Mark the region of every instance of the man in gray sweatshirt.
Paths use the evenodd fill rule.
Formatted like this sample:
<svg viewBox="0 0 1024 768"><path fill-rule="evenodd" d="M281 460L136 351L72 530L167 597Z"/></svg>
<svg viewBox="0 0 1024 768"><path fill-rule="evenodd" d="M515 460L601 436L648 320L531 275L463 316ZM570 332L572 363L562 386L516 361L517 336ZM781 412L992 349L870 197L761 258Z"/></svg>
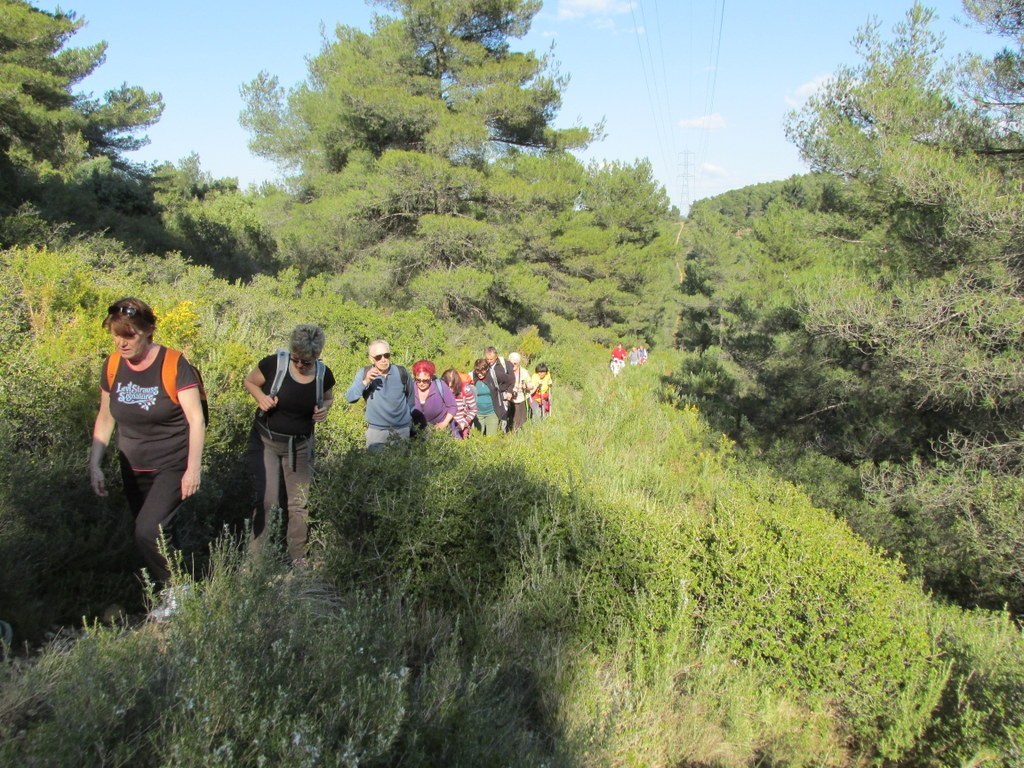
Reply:
<svg viewBox="0 0 1024 768"><path fill-rule="evenodd" d="M370 365L357 371L353 381L346 393L347 402L354 403L361 398L365 400L366 446L369 451L381 450L391 439L408 439L411 425L412 389L407 369L391 363L391 350L387 341L375 340L369 346Z"/></svg>

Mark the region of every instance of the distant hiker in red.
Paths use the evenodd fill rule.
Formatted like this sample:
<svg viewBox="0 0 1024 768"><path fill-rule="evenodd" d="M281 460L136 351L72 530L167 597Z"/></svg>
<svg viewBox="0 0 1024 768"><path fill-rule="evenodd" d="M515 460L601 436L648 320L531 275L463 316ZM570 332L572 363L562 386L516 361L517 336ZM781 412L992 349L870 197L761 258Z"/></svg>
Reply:
<svg viewBox="0 0 1024 768"><path fill-rule="evenodd" d="M617 376L625 366L625 361L627 354L625 347L620 343L612 349L610 367L613 376Z"/></svg>
<svg viewBox="0 0 1024 768"><path fill-rule="evenodd" d="M118 455L125 494L135 521L135 541L153 580L161 586L171 577L167 561L160 551L159 537L172 537L175 518L181 502L200 490L202 453L205 439L205 422L199 374L179 352L152 342L158 319L148 304L129 296L108 307L103 326L110 331L116 352L107 359L100 374L100 404L94 427L90 457L90 484L98 496L108 495L103 468L104 457L116 425Z"/></svg>

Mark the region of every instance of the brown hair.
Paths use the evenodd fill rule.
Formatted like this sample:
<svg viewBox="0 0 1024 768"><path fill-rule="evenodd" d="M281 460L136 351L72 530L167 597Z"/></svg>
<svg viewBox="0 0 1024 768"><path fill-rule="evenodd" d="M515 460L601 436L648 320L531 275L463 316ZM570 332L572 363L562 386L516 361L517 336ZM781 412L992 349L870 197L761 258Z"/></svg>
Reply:
<svg viewBox="0 0 1024 768"><path fill-rule="evenodd" d="M103 322L103 326L118 336L126 337L141 335L148 337L151 341L157 325L157 319L151 307L139 299L132 297L125 297L113 303L108 309L107 315Z"/></svg>
<svg viewBox="0 0 1024 768"><path fill-rule="evenodd" d="M463 386L461 377L458 371L453 368L449 368L441 375L441 379L451 390L456 397L460 396L462 393Z"/></svg>

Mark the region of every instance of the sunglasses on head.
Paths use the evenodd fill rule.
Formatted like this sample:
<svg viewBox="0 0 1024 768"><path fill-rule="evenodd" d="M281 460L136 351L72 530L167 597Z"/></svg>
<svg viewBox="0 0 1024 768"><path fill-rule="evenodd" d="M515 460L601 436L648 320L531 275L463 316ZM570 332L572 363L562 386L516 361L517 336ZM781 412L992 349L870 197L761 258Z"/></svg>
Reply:
<svg viewBox="0 0 1024 768"><path fill-rule="evenodd" d="M306 367L314 364L315 360L305 359L292 355L290 357L291 362L298 366L302 367Z"/></svg>
<svg viewBox="0 0 1024 768"><path fill-rule="evenodd" d="M108 315L124 315L128 317L133 317L140 313L140 309L133 306L128 306L112 305L108 307Z"/></svg>
<svg viewBox="0 0 1024 768"><path fill-rule="evenodd" d="M390 359L392 353L388 352L377 354L372 356L373 361L378 361L382 359Z"/></svg>

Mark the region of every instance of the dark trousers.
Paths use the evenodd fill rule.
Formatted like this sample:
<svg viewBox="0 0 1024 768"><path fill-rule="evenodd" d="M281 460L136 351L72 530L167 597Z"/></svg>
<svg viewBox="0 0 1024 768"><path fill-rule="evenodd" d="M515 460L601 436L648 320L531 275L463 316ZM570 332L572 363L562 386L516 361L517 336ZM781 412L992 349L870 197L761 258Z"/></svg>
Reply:
<svg viewBox="0 0 1024 768"><path fill-rule="evenodd" d="M510 402L508 406L509 410L509 425L511 430L517 430L523 426L527 419L529 406L528 402L525 401L520 403Z"/></svg>
<svg viewBox="0 0 1024 768"><path fill-rule="evenodd" d="M135 521L134 530L135 543L152 578L160 586L171 578L167 560L160 551L159 539L162 531L170 546L173 533L174 520L182 502L180 485L185 469L137 472L132 469L122 453L119 457L125 494Z"/></svg>
<svg viewBox="0 0 1024 768"><path fill-rule="evenodd" d="M267 541L268 516L275 507L287 511L286 544L289 558L293 561L306 557L308 534L308 500L313 468L314 439L312 435L302 438L296 438L293 442L273 440L263 436L254 428L250 435L247 458L256 498L252 524L253 544L258 547Z"/></svg>

